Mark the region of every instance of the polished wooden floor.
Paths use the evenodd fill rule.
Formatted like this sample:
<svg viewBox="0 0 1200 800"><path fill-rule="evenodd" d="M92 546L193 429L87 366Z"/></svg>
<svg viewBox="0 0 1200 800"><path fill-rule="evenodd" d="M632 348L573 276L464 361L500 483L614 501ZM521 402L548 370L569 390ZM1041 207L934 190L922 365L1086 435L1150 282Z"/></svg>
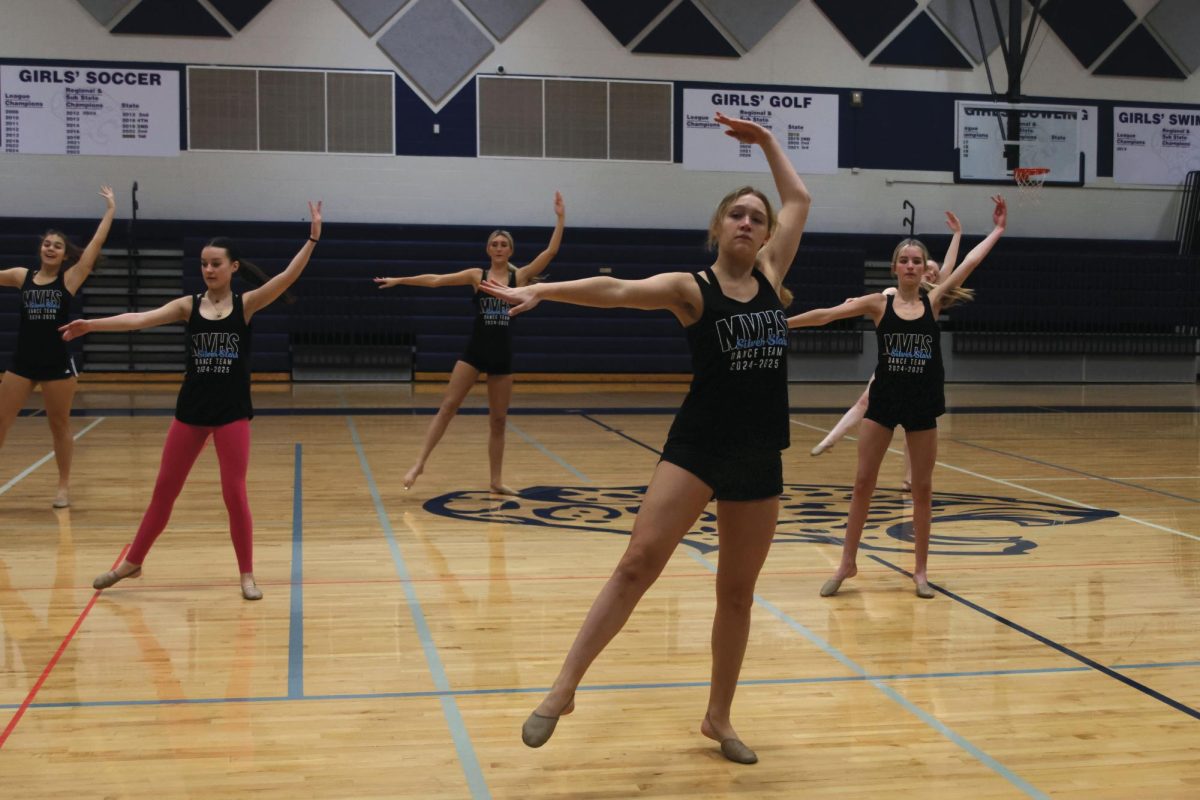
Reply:
<svg viewBox="0 0 1200 800"><path fill-rule="evenodd" d="M73 506L51 511L55 474L47 425L38 412L18 419L0 456L0 796L19 798L785 798L1200 797L1200 397L1195 386L952 386L941 428L931 577L940 594L928 602L911 593L900 454L890 455L856 578L834 599L816 594L835 561L854 465L852 440L815 459L807 451L862 388L849 385L792 386L794 447L785 456L787 491L777 539L762 577L734 722L761 762L736 766L697 732L705 704L716 545L702 518L624 630L588 673L574 713L540 751L523 747L518 728L554 674L589 604L616 561L683 387L518 384L509 423L506 479L522 496L502 501L487 494L485 395L477 389L410 493L400 485L442 390L439 385L276 385L257 388L249 491L256 522L256 572L266 597L256 604L241 600L212 451L204 452L142 577L97 594L89 584L127 545L150 495L174 396L172 387L87 385L79 392Z"/></svg>

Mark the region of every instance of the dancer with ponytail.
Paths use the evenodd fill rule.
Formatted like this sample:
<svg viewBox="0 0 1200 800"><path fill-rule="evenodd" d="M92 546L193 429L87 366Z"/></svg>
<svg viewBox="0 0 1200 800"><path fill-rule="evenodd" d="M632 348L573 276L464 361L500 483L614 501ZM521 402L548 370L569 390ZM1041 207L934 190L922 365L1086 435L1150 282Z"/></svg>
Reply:
<svg viewBox="0 0 1200 800"><path fill-rule="evenodd" d="M862 420L866 411L872 377L860 396L822 440L812 448L810 455L818 456L828 451ZM950 211L946 212L948 226L953 233L952 239L941 265L931 259L926 258L926 268L924 280L931 288L949 276L954 269L961 238L961 224L955 215ZM906 456L906 473L902 488L908 492L911 482L911 467ZM884 290L885 294L895 294L895 286ZM923 251L925 246L915 239L904 241L915 242ZM893 264L897 253L893 253Z"/></svg>
<svg viewBox="0 0 1200 800"><path fill-rule="evenodd" d="M402 286L437 287L465 285L472 287L476 312L473 330L465 352L455 364L437 413L430 422L416 461L403 478L404 489L410 489L423 471L429 458L466 396L481 374L487 374L489 417L488 449L491 492L512 495L514 491L503 483L502 474L507 414L513 390L512 355L512 340L508 306L480 291L480 284L486 280L514 287L522 287L534 282L557 254L563 236L565 209L561 194L556 191L554 202L556 225L547 248L526 266L518 268L509 262L514 252L514 242L510 232L496 229L488 238L487 250L490 261L489 268L471 268L448 274L425 274L413 276L373 279L380 289Z"/></svg>
<svg viewBox="0 0 1200 800"><path fill-rule="evenodd" d="M937 454L937 418L945 412L943 363L941 357L938 313L961 291L960 286L996 244L1005 229L1008 215L1003 197L994 196L993 231L971 250L947 278L926 292L923 281L928 253L919 240L905 239L896 249L891 270L898 280L895 294L877 293L849 300L834 308L812 310L788 319L789 328L824 325L832 321L866 315L875 322L878 345L878 362L869 391L869 401L858 439L858 463L840 563L834 575L820 588L820 596L836 595L844 581L857 575L856 556L883 458L892 440L896 425L903 426L913 469L911 482L915 565L912 573L917 596L926 599L936 596L928 582L927 566L932 506L932 474Z"/></svg>
<svg viewBox="0 0 1200 800"><path fill-rule="evenodd" d="M304 270L322 233L321 203L309 203L311 221L309 238L283 272L269 279L254 264L241 258L233 241L215 238L201 251L201 272L207 291L174 300L156 310L91 320L77 320L60 328L65 341L93 332L132 331L181 322L187 325L188 357L186 374L178 397L175 416L169 428L153 496L127 555L114 569L101 574L92 582L95 589L105 589L126 578L138 577L150 548L168 523L174 503L209 436L213 437L220 469L222 492L229 518L230 532L239 568L242 594L246 600L261 600L262 593L255 583L252 561L252 520L246 493L246 482L250 445L249 421L253 416L250 391L251 320L255 313L280 298ZM231 284L236 272L259 287L241 294L234 292Z"/></svg>
<svg viewBox="0 0 1200 800"><path fill-rule="evenodd" d="M38 269L19 267L0 270L0 285L21 290L21 309L16 348L11 365L0 381L0 447L20 410L36 384L40 383L48 421L51 430L59 476L53 507L64 508L70 506L69 489L74 442L69 420L77 383L77 368L56 329L67 323L71 300L91 274L110 229L116 210L114 193L110 186L102 186L99 193L106 200L107 208L89 244L82 250L57 229L48 230L41 238Z"/></svg>
<svg viewBox="0 0 1200 800"><path fill-rule="evenodd" d="M756 753L741 740L731 721L731 708L748 640L756 581L774 537L782 488L782 450L788 447L787 335L783 281L795 257L811 205L811 196L773 133L753 122L717 114L715 120L742 144L758 146L766 158L782 203L777 217L765 193L747 186L726 194L710 220L710 243L716 246L716 262L699 272L665 272L640 281L600 277L515 288L485 282L483 289L513 304L512 314L523 313L544 299L594 307L671 311L686 331L694 372L691 385L673 424L635 520L626 551L593 603L550 690L523 724L522 739L527 746L540 747L548 741L562 716L575 710L575 693L589 666L621 629L709 502L716 499L720 556L716 580L716 608L711 635L712 661L710 692L699 732L718 743L725 758L744 765L757 762Z"/></svg>

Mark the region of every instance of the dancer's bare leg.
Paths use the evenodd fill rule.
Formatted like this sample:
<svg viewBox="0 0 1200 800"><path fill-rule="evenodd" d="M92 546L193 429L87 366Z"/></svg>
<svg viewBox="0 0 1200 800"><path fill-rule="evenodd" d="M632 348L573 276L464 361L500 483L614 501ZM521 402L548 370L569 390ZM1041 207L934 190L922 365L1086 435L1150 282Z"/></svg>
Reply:
<svg viewBox="0 0 1200 800"><path fill-rule="evenodd" d="M511 399L513 387L513 375L489 376L487 380L489 411L489 428L488 451L490 475L490 488L493 493L515 495L515 491L504 484L502 478L503 457L504 457L507 414Z"/></svg>
<svg viewBox="0 0 1200 800"><path fill-rule="evenodd" d="M0 381L0 447L2 447L7 434L19 413L31 394L34 385L32 381L5 370Z"/></svg>
<svg viewBox="0 0 1200 800"><path fill-rule="evenodd" d="M844 580L857 575L856 557L859 544L878 478L879 469L893 436L893 430L868 419L863 420L858 441L858 464L840 563L835 573L821 588L821 596L835 595Z"/></svg>
<svg viewBox="0 0 1200 800"><path fill-rule="evenodd" d="M549 692L534 712L547 717L559 715L571 702L577 688L589 666L624 625L642 596L658 577L680 541L692 526L711 498L712 489L691 473L673 464L659 462L635 521L629 544L619 563L593 603Z"/></svg>
<svg viewBox="0 0 1200 800"><path fill-rule="evenodd" d="M70 414L74 396L77 389L77 379L72 377L67 379L41 382L41 386L47 417L53 437L56 462L59 476L57 492L53 504L57 509L69 506L70 473L73 457L74 441L70 424Z"/></svg>
<svg viewBox="0 0 1200 800"><path fill-rule="evenodd" d="M454 367L437 413L429 424L421 450L416 461L403 478L404 489L410 489L422 472L431 453L442 437L461 404L480 374L478 370L462 361L457 361Z"/></svg>
<svg viewBox="0 0 1200 800"><path fill-rule="evenodd" d="M701 725L702 734L719 742L739 738L730 721L731 707L748 640L756 581L767 556L775 532L779 509L779 497L753 501L719 501L717 515L720 550L716 585L717 601L712 634L712 670L709 699L705 717Z"/></svg>
<svg viewBox="0 0 1200 800"><path fill-rule="evenodd" d="M913 574L914 580L922 597L932 596L932 592L921 593L920 589L928 584L927 567L931 522L932 490L932 472L937 458L937 428L906 434L908 449L912 459L913 471L912 489L914 546L915 560Z"/></svg>
<svg viewBox="0 0 1200 800"><path fill-rule="evenodd" d="M831 448L846 435L848 431L860 422L864 418L868 405L870 382L867 387L856 401L845 413L835 426L828 433L822 441L812 448L811 455L816 456L820 455Z"/></svg>

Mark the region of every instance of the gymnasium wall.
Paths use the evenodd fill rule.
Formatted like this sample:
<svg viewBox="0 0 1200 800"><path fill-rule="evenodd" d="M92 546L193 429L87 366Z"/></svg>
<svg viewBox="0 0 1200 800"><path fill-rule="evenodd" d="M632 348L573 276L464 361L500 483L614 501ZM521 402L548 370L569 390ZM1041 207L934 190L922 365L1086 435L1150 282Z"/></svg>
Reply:
<svg viewBox="0 0 1200 800"><path fill-rule="evenodd" d="M0 216L96 217L101 208L93 187L112 182L125 200L131 180L140 182L141 217L163 219L302 220L307 197L324 199L328 221L550 226L554 190L566 196L569 225L650 228L702 228L721 194L742 182L769 183L767 175L688 171L681 164L475 158L474 79L466 77L437 100L410 86L411 77L397 73L397 149L405 155L375 156L184 152L177 158L0 155ZM810 231L899 233L905 198L919 208L918 230L938 232L941 208L955 208L971 232L986 229L993 187L952 184L953 98L988 96L988 79L983 65L958 69L870 65L815 0L799 0L741 57L642 54L630 51L582 0L516 1L489 5L533 8L474 68L473 72L524 75L670 80L689 85L704 84L865 93L855 131L842 124L839 174L807 177L814 199ZM278 0L245 4L263 8L230 37L112 35L89 9L124 6L120 0L5 0L0 28L0 56L7 60L38 59L392 70L397 67L335 0ZM1169 187L1116 186L1100 159L1100 178L1084 188L1047 188L1039 211L1013 211L1012 236L1168 240L1174 236L1180 194ZM1025 80L1025 95L1060 102L1200 105L1200 76L1172 79L1092 75L1053 30L1042 27ZM1139 18L1155 8L1154 0L1123 0ZM1004 83L1002 58L997 50L988 61L997 80ZM200 0L200 4L234 9L239 5ZM371 3L345 1L346 7L368 8ZM377 7L402 7L404 3L378 1Z"/></svg>

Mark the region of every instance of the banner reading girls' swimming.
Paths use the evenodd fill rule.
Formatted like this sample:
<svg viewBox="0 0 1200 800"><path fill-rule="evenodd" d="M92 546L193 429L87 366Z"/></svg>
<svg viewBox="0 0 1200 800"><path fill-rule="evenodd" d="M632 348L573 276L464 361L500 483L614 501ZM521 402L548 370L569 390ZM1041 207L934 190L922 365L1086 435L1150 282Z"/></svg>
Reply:
<svg viewBox="0 0 1200 800"><path fill-rule="evenodd" d="M1116 183L1129 183L1181 185L1190 170L1200 170L1200 108L1158 108L1114 107L1114 127L1113 178Z"/></svg>
<svg viewBox="0 0 1200 800"><path fill-rule="evenodd" d="M175 156L180 152L180 105L179 72L175 70L145 69L134 66L93 67L68 62L52 65L0 64L0 101L4 120L0 132L0 147L5 153L30 154Z"/></svg>
<svg viewBox="0 0 1200 800"><path fill-rule="evenodd" d="M774 132L797 171L803 174L830 174L838 172L838 95L784 92L746 91L726 88L716 89L689 89L683 91L683 164L686 169L723 171L768 172L769 168L760 148L742 144L724 134L723 129L713 118L719 111L730 117L750 120Z"/></svg>

